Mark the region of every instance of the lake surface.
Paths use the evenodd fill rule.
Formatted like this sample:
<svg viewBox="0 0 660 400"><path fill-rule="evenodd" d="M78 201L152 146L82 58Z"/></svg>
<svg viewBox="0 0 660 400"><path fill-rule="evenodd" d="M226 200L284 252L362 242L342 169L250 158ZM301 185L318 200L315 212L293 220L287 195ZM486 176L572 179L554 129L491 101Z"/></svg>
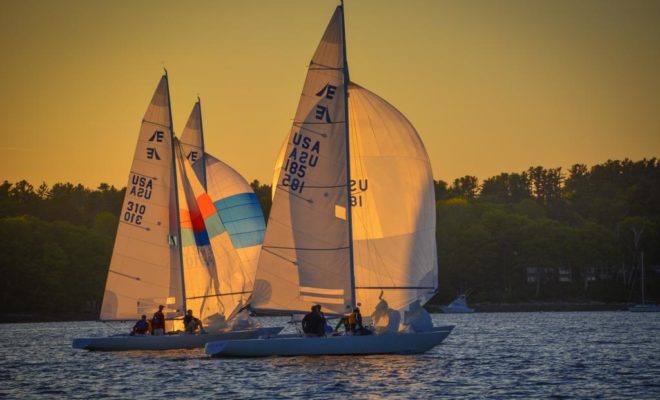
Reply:
<svg viewBox="0 0 660 400"><path fill-rule="evenodd" d="M432 315L436 325L456 324L456 328L443 344L422 355L402 356L264 358L260 359L208 359L202 351L136 352L110 353L75 350L70 347L73 337L106 335L127 331L133 324L92 322L0 324L0 398L252 398L383 398L613 398L660 399L660 314L637 314L626 312L567 312L563 313L503 313L460 315ZM284 324L285 318L263 318L264 325Z"/></svg>

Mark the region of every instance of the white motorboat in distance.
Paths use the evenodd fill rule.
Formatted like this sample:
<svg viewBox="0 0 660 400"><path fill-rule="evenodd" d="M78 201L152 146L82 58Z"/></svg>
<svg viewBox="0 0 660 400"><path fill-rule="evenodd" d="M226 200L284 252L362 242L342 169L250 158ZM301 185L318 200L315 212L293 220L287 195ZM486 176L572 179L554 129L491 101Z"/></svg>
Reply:
<svg viewBox="0 0 660 400"><path fill-rule="evenodd" d="M464 294L459 296L447 306L441 306L441 310L445 313L473 313L475 310L467 305L467 296Z"/></svg>
<svg viewBox="0 0 660 400"><path fill-rule="evenodd" d="M203 348L207 343L220 340L227 341L246 339L252 339L276 335L281 331L282 327L269 327L262 328L203 334L181 334L157 336L140 336L120 335L107 337L85 338L78 338L73 340L72 348L96 351L125 351L158 350L187 349Z"/></svg>
<svg viewBox="0 0 660 400"><path fill-rule="evenodd" d="M656 304L637 304L632 306L627 309L631 312L660 312L660 306Z"/></svg>
<svg viewBox="0 0 660 400"><path fill-rule="evenodd" d="M210 356L217 357L248 357L322 355L353 355L376 354L416 354L425 352L438 345L450 334L454 326L434 327L431 331L416 333L398 333L362 336L345 335L324 337L303 337L299 335L281 335L265 339L238 340L232 341L216 341L207 343L205 347L205 353Z"/></svg>

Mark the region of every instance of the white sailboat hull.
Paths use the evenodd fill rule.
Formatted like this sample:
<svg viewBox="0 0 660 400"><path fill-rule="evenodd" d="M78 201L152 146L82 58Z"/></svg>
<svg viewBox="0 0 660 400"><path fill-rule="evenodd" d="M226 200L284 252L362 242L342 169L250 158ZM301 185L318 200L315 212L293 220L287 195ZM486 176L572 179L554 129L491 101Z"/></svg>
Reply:
<svg viewBox="0 0 660 400"><path fill-rule="evenodd" d="M343 355L392 354L415 354L425 352L441 343L451 332L454 326L435 327L431 332L356 336L347 335L324 337L304 337L296 335L283 335L270 338L229 341L218 341L206 343L205 352L208 356L220 357L245 357Z"/></svg>
<svg viewBox="0 0 660 400"><path fill-rule="evenodd" d="M636 304L636 305L629 307L629 311L632 312L660 312L660 306L659 306L655 304Z"/></svg>
<svg viewBox="0 0 660 400"><path fill-rule="evenodd" d="M227 341L245 339L251 339L260 337L276 335L281 331L282 327L268 327L255 329L203 334L186 334L155 336L118 336L95 338L78 338L73 340L72 347L77 349L81 349L99 351L120 351L143 350L165 350L202 348L209 342L222 340Z"/></svg>

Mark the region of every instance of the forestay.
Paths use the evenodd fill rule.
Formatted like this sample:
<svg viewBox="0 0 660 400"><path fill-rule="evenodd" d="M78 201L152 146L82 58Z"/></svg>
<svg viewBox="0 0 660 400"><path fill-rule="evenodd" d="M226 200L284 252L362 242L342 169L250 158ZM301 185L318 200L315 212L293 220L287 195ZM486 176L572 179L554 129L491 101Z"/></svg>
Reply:
<svg viewBox="0 0 660 400"><path fill-rule="evenodd" d="M349 310L353 302L351 283L349 235L347 216L348 192L347 185L344 54L342 9L338 6L311 61L292 128L286 142L284 157L274 188L274 198L257 271L257 280L251 306L260 311L307 312L312 304L322 304L325 312L342 314Z"/></svg>
<svg viewBox="0 0 660 400"><path fill-rule="evenodd" d="M180 255L178 235L178 216L175 210L176 194L174 190L173 156L172 145L173 139L168 82L166 74L161 79L143 119L130 172L108 275L101 312L101 320L123 319L137 319L143 314L154 311L160 303L166 305L167 317L180 316L183 306Z"/></svg>

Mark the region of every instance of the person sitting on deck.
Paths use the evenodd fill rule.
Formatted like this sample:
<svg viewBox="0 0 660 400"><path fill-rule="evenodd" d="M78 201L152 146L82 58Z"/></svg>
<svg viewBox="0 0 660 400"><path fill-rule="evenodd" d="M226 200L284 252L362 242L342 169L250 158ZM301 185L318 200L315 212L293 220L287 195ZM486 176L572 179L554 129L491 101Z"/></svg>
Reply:
<svg viewBox="0 0 660 400"><path fill-rule="evenodd" d="M315 305L311 307L311 312L305 315L302 321L302 325L303 331L306 336L325 336L325 319L321 313L319 305Z"/></svg>
<svg viewBox="0 0 660 400"><path fill-rule="evenodd" d="M204 331L201 320L193 316L193 311L188 309L185 317L184 315L183 321L186 333L191 334L195 333L199 329L200 333L203 333Z"/></svg>
<svg viewBox="0 0 660 400"><path fill-rule="evenodd" d="M159 305L159 310L153 315L152 319L152 323L153 335L158 336L165 334L165 319L164 315L162 311L165 307L163 305Z"/></svg>
<svg viewBox="0 0 660 400"><path fill-rule="evenodd" d="M339 332L339 328L343 325L346 334L351 331L348 315L340 318L336 326L335 327L334 332Z"/></svg>
<svg viewBox="0 0 660 400"><path fill-rule="evenodd" d="M137 335L139 336L143 336L148 332L149 326L148 322L146 318L146 315L142 315L140 320L137 321L132 329L131 336Z"/></svg>
<svg viewBox="0 0 660 400"><path fill-rule="evenodd" d="M324 313L320 310L322 309L321 305L316 304L318 314L320 315L323 323L323 330L324 334L331 334L333 331L332 327L328 324L327 320Z"/></svg>
<svg viewBox="0 0 660 400"><path fill-rule="evenodd" d="M352 313L348 317L348 325L353 335L369 335L373 333L364 327L362 320L362 316L358 307L355 307Z"/></svg>

